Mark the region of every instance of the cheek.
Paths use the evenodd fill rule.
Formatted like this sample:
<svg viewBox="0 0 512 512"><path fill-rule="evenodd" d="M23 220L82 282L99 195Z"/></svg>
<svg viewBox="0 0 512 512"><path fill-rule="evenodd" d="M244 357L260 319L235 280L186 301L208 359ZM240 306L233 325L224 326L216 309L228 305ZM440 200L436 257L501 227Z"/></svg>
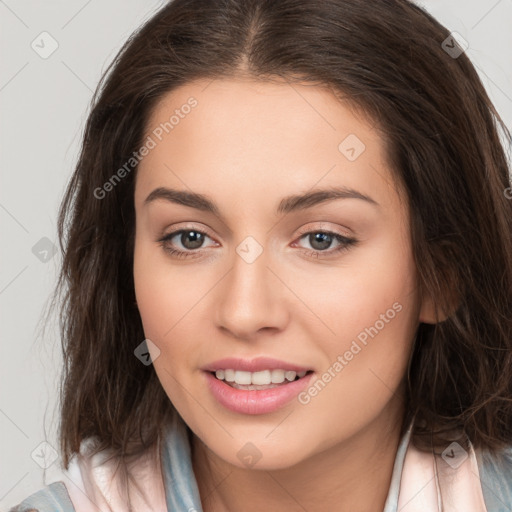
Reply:
<svg viewBox="0 0 512 512"><path fill-rule="evenodd" d="M309 418L316 418L315 422L323 433L319 436L321 448L328 448L332 440L351 437L377 418L388 415L392 411L398 411L402 406L403 397L400 388L407 370L407 366L412 348L417 322L418 309L413 303L402 300L392 303L382 298L379 302L382 306L379 316L347 308L339 315L336 327L339 334L335 341L323 346L325 353L325 364L320 368L316 379L298 398L303 407L304 422Z"/></svg>
<svg viewBox="0 0 512 512"><path fill-rule="evenodd" d="M414 334L418 320L420 303L417 291L417 280L416 269L410 246L405 238L402 243L402 233L398 231L378 238L360 250L348 255L343 261L343 265L336 269L328 268L319 268L314 274L305 272L300 281L294 280L300 288L298 294L307 298L307 303L311 310L317 313L323 324L322 330L325 334L324 340L329 346L331 355L349 349L351 341L359 337L361 342L372 338L368 330L375 335L378 330L378 339L393 339L396 344L405 339L409 342L410 334Z"/></svg>
<svg viewBox="0 0 512 512"><path fill-rule="evenodd" d="M184 362L188 359L193 348L190 343L173 343L174 340L187 339L194 339L189 337L183 338L189 325L187 315L190 311L194 300L186 295L190 292L182 273L179 269L172 268L165 259L165 254L159 254L162 249L156 245L136 241L134 256L134 266L133 270L136 300L143 326L145 337L153 342L159 349L159 355L152 361L155 371L167 395L174 405L182 410L190 407L182 393L179 382L183 382L188 388L187 377L183 370L188 366Z"/></svg>
<svg viewBox="0 0 512 512"><path fill-rule="evenodd" d="M303 397L303 402L313 415L323 416L327 430L334 436L341 422L349 429L356 431L370 418L379 414L390 400L398 396L397 391L406 372L418 323L420 304L416 289L415 266L412 258L407 251L401 255L391 248L378 253L381 258L358 262L365 271L357 271L352 266L349 272L335 284L336 296L330 296L321 309L335 334L327 338L332 340L324 344L326 363L317 383L309 389Z"/></svg>
<svg viewBox="0 0 512 512"><path fill-rule="evenodd" d="M136 239L134 255L134 266L133 270L136 300L143 324L146 336L162 342L172 335L173 330L182 317L185 322L187 312L191 307L198 292L187 278L187 273L184 267L171 265L164 251L157 243L153 244L141 237L140 241Z"/></svg>
<svg viewBox="0 0 512 512"><path fill-rule="evenodd" d="M168 257L161 247L143 240L135 243L134 262L134 282L136 299L144 330L145 336L157 345L161 354L154 362L155 370L166 383L169 379L169 374L180 376L180 380L190 378L186 374L186 369L197 364L194 358L201 352L201 343L204 343L205 336L198 335L198 326L205 322L202 300L215 283L211 276L202 275L191 265L181 265L170 262ZM171 388L173 383L169 382Z"/></svg>
<svg viewBox="0 0 512 512"><path fill-rule="evenodd" d="M344 337L357 338L363 343L373 335L385 340L392 338L398 344L402 338L401 334L404 329L408 332L415 323L419 314L419 303L414 280L414 267L406 261L395 261L395 265L367 268L365 274L349 276L341 286L343 306L332 309L331 314L335 321L337 332Z"/></svg>
<svg viewBox="0 0 512 512"><path fill-rule="evenodd" d="M134 255L134 266L133 268L135 292L137 304L143 325L146 337L154 341L161 338L162 333L165 332L165 318L163 314L167 307L166 303L169 299L169 296L164 296L162 284L159 278L162 273L157 264L155 267L154 257L148 243L136 236Z"/></svg>
<svg viewBox="0 0 512 512"><path fill-rule="evenodd" d="M324 352L325 358L320 378L328 383L333 393L330 397L325 396L325 406L330 401L349 404L357 409L357 402L360 398L365 403L384 403L398 386L405 373L418 323L419 307L416 300L411 299L411 293L401 294L375 293L368 295L353 301L338 309L336 318L331 324L336 335L324 337L322 341L316 336L318 346Z"/></svg>

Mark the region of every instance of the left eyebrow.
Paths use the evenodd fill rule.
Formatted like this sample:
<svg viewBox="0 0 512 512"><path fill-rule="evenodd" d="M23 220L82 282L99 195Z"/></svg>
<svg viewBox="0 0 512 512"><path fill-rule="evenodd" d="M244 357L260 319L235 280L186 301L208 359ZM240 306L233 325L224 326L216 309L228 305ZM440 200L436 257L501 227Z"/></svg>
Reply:
<svg viewBox="0 0 512 512"><path fill-rule="evenodd" d="M353 189L345 187L332 187L330 188L310 191L303 194L288 196L281 200L277 209L277 213L285 214L294 211L310 208L318 204L338 199L349 199L349 198L362 200L378 207L380 206L374 199Z"/></svg>
<svg viewBox="0 0 512 512"><path fill-rule="evenodd" d="M353 189L345 187L332 187L330 188L310 191L302 194L293 195L285 197L281 200L277 208L277 214L285 214L295 211L307 209L319 204L338 199L359 199L378 207L381 206L374 199ZM162 187L158 187L151 192L144 201L144 206L156 200L163 200L197 209L202 211L209 212L221 218L220 210L212 199L205 195L193 192Z"/></svg>

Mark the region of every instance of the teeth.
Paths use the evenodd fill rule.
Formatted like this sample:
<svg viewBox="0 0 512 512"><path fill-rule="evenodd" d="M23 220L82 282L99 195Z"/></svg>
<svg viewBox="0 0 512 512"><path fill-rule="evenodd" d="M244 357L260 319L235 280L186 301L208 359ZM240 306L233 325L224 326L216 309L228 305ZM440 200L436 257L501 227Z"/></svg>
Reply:
<svg viewBox="0 0 512 512"><path fill-rule="evenodd" d="M272 383L271 373L268 369L263 371L256 372L252 373L246 372L240 372L247 375L247 380L250 382L244 382L244 384L267 385ZM241 382L236 381L237 383Z"/></svg>
<svg viewBox="0 0 512 512"><path fill-rule="evenodd" d="M285 377L288 381L292 381L294 380L296 376L296 372L292 371L286 371L285 373Z"/></svg>
<svg viewBox="0 0 512 512"><path fill-rule="evenodd" d="M286 371L277 369L278 370L272 370L271 379L272 379L272 383L276 383L276 384L284 382L285 378L285 372Z"/></svg>
<svg viewBox="0 0 512 512"><path fill-rule="evenodd" d="M250 372L240 371L235 371L235 376L234 380L236 384L250 385L251 383L251 374Z"/></svg>
<svg viewBox="0 0 512 512"><path fill-rule="evenodd" d="M295 380L297 376L301 378L305 376L307 372L305 371L299 372L291 371L287 371L280 369L266 370L255 372L251 372L228 369L220 369L215 372L217 379L240 385L260 385L281 384L286 380L290 382Z"/></svg>

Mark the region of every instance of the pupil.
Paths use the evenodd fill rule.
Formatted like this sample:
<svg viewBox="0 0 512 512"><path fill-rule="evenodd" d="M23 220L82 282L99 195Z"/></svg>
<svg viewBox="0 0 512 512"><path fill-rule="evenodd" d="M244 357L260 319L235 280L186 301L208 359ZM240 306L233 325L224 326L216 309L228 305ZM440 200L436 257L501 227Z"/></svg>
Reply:
<svg viewBox="0 0 512 512"><path fill-rule="evenodd" d="M320 250L325 249L329 247L332 241L332 239L331 235L324 233L316 233L312 235L310 235L310 243L313 248L313 249ZM315 247L315 243L316 245L318 241L320 245L320 246Z"/></svg>
<svg viewBox="0 0 512 512"><path fill-rule="evenodd" d="M195 249L201 246L203 240L202 238L202 234L194 231L189 231L183 233L181 237L181 242L183 246L189 249ZM191 244L186 240L192 239Z"/></svg>

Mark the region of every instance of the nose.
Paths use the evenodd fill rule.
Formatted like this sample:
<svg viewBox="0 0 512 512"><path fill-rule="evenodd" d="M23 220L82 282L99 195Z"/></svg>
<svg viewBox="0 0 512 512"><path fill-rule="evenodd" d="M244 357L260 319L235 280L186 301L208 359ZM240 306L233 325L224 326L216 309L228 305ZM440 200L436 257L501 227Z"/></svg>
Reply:
<svg viewBox="0 0 512 512"><path fill-rule="evenodd" d="M291 293L271 265L266 250L254 261L249 262L235 252L232 267L216 289L214 300L216 311L216 323L219 328L237 339L254 340L265 331L280 331L284 329L289 319L289 313L287 306Z"/></svg>

